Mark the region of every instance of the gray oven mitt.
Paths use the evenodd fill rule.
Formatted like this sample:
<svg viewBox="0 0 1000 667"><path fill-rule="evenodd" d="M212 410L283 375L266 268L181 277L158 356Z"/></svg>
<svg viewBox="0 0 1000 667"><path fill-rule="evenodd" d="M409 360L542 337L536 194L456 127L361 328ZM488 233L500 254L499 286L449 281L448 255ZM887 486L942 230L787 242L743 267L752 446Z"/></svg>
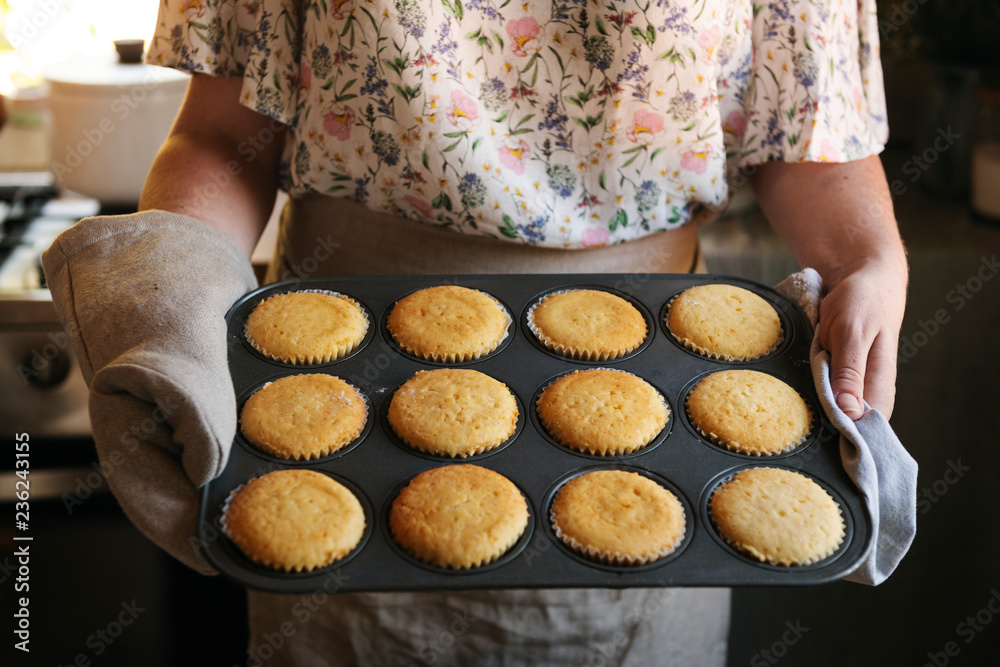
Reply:
<svg viewBox="0 0 1000 667"><path fill-rule="evenodd" d="M845 578L850 581L877 586L893 572L909 548L916 531L917 464L902 445L886 419L879 411L865 404L866 411L859 420L853 421L838 407L834 399L830 378L830 355L821 346L817 332L813 338L810 356L814 382L825 413L841 434L840 443L841 458L845 469L865 498L870 511L875 544L862 564ZM815 330L821 296L822 280L815 270L808 268L780 282L776 288L797 302L803 309Z"/></svg>
<svg viewBox="0 0 1000 667"><path fill-rule="evenodd" d="M237 426L235 398L228 369L225 314L237 299L257 286L249 260L227 235L187 216L161 211L148 211L130 215L87 218L59 235L41 259L59 318L67 330L90 391L89 407L94 439L105 478L126 514L148 538L189 566L203 573L216 573L201 554L196 538L200 488L224 469Z"/></svg>

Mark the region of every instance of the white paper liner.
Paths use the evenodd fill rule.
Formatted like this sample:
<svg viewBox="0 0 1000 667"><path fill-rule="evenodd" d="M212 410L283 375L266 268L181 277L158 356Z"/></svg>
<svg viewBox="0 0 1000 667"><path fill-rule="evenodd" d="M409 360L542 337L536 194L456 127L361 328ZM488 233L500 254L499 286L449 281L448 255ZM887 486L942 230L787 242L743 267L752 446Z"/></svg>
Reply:
<svg viewBox="0 0 1000 667"><path fill-rule="evenodd" d="M694 388L691 389L685 399L685 408L689 422L701 436L716 445L738 454L764 458L788 453L799 447L810 438L816 421L812 409L798 391L795 391L805 403L810 419L805 432L803 436L779 450L773 451L749 451L738 446L738 443L728 443L715 433L707 431L695 422L691 415L688 403Z"/></svg>
<svg viewBox="0 0 1000 667"><path fill-rule="evenodd" d="M354 385L338 376L332 376L343 381L360 396L365 411L364 420L360 429L350 440L334 449L328 449L321 453L317 453L307 456L285 456L256 443L242 431L242 409L240 415L240 432L244 439L255 449L272 457L286 461L305 462L321 459L341 451L349 447L363 434L371 416L371 410L367 395ZM271 385L275 381L269 381L256 390L254 394ZM293 375L285 377L296 377Z"/></svg>
<svg viewBox="0 0 1000 667"><path fill-rule="evenodd" d="M243 550L233 536L228 524L227 515L232 502L238 493L251 481L264 475L260 475L237 487L230 491L222 505L222 512L219 519L219 524L223 534L231 541L246 558L256 564L278 572L293 572L297 573L318 571L329 567L346 558L358 548L357 544L344 555L325 564L309 568L302 566L286 568L255 557ZM363 530L367 530L367 520L365 516ZM346 489L353 495L353 491ZM362 539L365 532L362 532Z"/></svg>
<svg viewBox="0 0 1000 667"><path fill-rule="evenodd" d="M472 561L468 564L442 564L431 559L423 557L410 547L401 543L393 532L390 525L390 533L395 544L414 560L432 567L451 570L469 570L483 567L498 561L506 556L522 537L529 527L531 519L530 504L522 492L518 489L524 501L527 514L526 520L519 533L506 543L492 556ZM396 498L392 502L395 504Z"/></svg>
<svg viewBox="0 0 1000 667"><path fill-rule="evenodd" d="M527 528L527 523L520 533L512 539L507 542L499 552L492 556L487 558L483 558L466 564L442 564L429 558L424 558L420 556L414 551L401 544L393 534L393 538L397 545L414 560L429 566L443 569L454 570L470 570L484 567L496 562L505 556L514 546L522 536Z"/></svg>
<svg viewBox="0 0 1000 667"><path fill-rule="evenodd" d="M512 317L505 306L493 296L480 290L472 290L487 297L494 302L503 315L505 321L503 333L495 343L486 349L471 353L427 354L422 353L411 347L402 344L390 330L391 338L407 353L415 357L441 363L453 364L473 361L492 354L510 335L510 328L513 321Z"/></svg>
<svg viewBox="0 0 1000 667"><path fill-rule="evenodd" d="M626 350L604 353L570 347L552 341L543 334L536 325L533 318L534 313L538 306L547 298L554 295L572 292L587 288L573 288L550 292L531 305L526 313L527 325L540 343L551 351L561 356L575 360L592 362L616 360L624 357L630 354L640 347L648 338L650 334L647 326L646 337L633 347ZM611 292L605 292L614 296Z"/></svg>
<svg viewBox="0 0 1000 667"><path fill-rule="evenodd" d="M730 482L741 472L748 469L744 469L723 478L718 482L706 501L709 509L708 513L716 533L723 541L739 553L757 560L765 564L780 567L800 567L815 564L835 554L842 547L846 533L846 524L842 505L825 490L820 487L834 503L837 507L841 529L839 539L836 545L826 552L811 558L786 563L774 561L759 553L754 549L729 538L719 527L714 516L711 511L711 501L717 491ZM750 469L771 469L784 470L798 474L816 483L811 477L800 472L766 466Z"/></svg>
<svg viewBox="0 0 1000 667"><path fill-rule="evenodd" d="M518 403L514 394L506 384L489 376L501 384L515 401L515 409L519 410L515 417L514 428L510 434L501 441L492 445L484 445L470 450L464 453L452 454L433 450L418 443L411 442L398 432L387 416L387 421L394 435L406 445L413 449L429 455L452 460L460 460L498 449L510 440L517 431L517 419L521 417ZM407 382L396 388L390 401L390 405L396 394ZM417 376L413 375L410 379Z"/></svg>
<svg viewBox="0 0 1000 667"><path fill-rule="evenodd" d="M658 561L673 553L683 542L687 533L687 518L683 503L673 492L658 484L662 488L671 494L678 502L681 514L682 528L674 542L668 546L656 552L640 555L616 552L608 553L589 545L585 545L573 537L564 533L559 525L555 515L554 507L558 492L554 498L550 508L550 523L553 531L560 540L575 552L601 564L616 566L631 567L641 566Z"/></svg>
<svg viewBox="0 0 1000 667"><path fill-rule="evenodd" d="M588 454L595 456L608 457L622 456L634 454L649 446L669 424L672 413L668 404L662 393L642 377L625 370L605 367L598 367L594 368L579 369L558 376L545 385L538 394L539 398L534 407L539 420L551 438L561 446L571 450ZM608 371L627 374L640 380L653 389L667 413L667 420L662 427L642 444L631 448L619 448L608 451L600 451L594 448L586 447L579 447L575 445L561 442L553 435L541 415L538 404L546 390L562 378L579 372L599 370Z"/></svg>
<svg viewBox="0 0 1000 667"><path fill-rule="evenodd" d="M257 306L276 296L285 294L306 293L313 293L324 294L343 298L359 309L365 320L365 331L360 340L352 344L343 345L340 349L331 354L318 356L312 355L305 356L301 359L290 359L284 356L271 353L256 342L248 330L249 314L244 322L244 336L247 341L256 351L269 358L290 365L313 365L329 363L345 357L356 349L363 342L371 325L367 311L352 297L334 291L318 289L308 289L274 294L261 301Z"/></svg>
<svg viewBox="0 0 1000 667"><path fill-rule="evenodd" d="M669 299L664 316L664 323L672 338L686 348L702 356L720 361L735 362L751 362L767 357L774 353L784 341L785 335L784 327L780 326L779 334L774 344L766 351L754 356L740 357L710 351L696 344L690 338L683 338L674 333L670 328L670 310L674 302L683 292L682 292ZM779 325L782 323L779 317Z"/></svg>

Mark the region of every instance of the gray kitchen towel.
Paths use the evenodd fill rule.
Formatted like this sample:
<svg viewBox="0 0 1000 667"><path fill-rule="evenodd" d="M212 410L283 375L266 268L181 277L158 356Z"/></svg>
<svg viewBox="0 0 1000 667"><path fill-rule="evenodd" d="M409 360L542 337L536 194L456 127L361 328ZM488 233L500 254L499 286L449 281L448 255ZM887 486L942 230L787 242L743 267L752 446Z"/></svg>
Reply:
<svg viewBox="0 0 1000 667"><path fill-rule="evenodd" d="M128 517L152 541L200 573L214 573L196 541L200 487L223 471L236 430L236 402L228 369L225 314L238 298L257 285L248 259L228 236L194 219L160 210L127 215L86 218L59 236L41 258L56 310L69 335L90 391L89 407L94 438L104 477Z"/></svg>
<svg viewBox="0 0 1000 667"><path fill-rule="evenodd" d="M893 572L911 545L916 531L917 464L902 445L886 419L880 412L865 403L865 412L859 420L853 421L837 406L830 381L830 357L828 351L822 348L817 331L813 337L810 358L814 381L825 413L841 434L840 443L841 458L845 469L865 498L870 511L875 544L862 564L845 578L850 581L872 585L880 584ZM803 309L815 330L821 297L822 279L814 269L808 268L783 280L775 287L798 303Z"/></svg>

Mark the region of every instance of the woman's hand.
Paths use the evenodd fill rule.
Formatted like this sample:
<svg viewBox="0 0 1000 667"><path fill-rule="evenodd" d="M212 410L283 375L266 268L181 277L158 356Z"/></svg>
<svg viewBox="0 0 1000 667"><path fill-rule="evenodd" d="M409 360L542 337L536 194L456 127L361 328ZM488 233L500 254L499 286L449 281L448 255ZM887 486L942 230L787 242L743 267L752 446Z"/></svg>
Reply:
<svg viewBox="0 0 1000 667"><path fill-rule="evenodd" d="M831 354L831 384L838 405L851 419L859 419L864 411L862 398L888 418L893 410L898 340L904 309L908 274L904 249L898 232L885 176L878 157L871 157L850 163L790 163L772 162L762 165L751 181L759 201L770 222L789 246L802 266L815 268L823 279L824 293L820 306L818 327L821 345Z"/></svg>
<svg viewBox="0 0 1000 667"><path fill-rule="evenodd" d="M888 418L892 413L895 395L896 366L898 339L903 316L907 279L906 265L883 260L867 260L846 267L842 275L824 285L825 294L820 304L818 332L822 346L831 353L831 385L838 406L852 419L859 419L864 411L862 398Z"/></svg>

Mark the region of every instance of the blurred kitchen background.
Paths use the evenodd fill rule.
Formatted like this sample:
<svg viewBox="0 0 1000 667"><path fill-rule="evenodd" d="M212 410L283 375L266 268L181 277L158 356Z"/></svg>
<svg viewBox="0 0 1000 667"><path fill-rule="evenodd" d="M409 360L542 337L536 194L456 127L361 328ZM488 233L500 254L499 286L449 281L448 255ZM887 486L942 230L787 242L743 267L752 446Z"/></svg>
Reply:
<svg viewBox="0 0 1000 667"><path fill-rule="evenodd" d="M900 0L878 2L891 134L883 159L912 268L908 312L902 331L897 402L892 424L920 465L918 531L912 551L889 581L875 589L842 582L804 589L740 589L735 591L729 665L988 665L1000 654L1000 521L996 510L1000 475L1000 361L994 349L1000 339L1000 107L1000 2ZM96 665L176 665L185 660L207 665L246 664L244 591L224 580L193 575L148 544L123 517L94 468L81 378L68 356L37 265L37 253L62 229L86 214L130 211L129 195L146 171L128 160L143 159L125 121L88 138L80 133L92 108L128 91L143 110L125 116L143 123L147 141L164 110L178 103L184 77L122 69L113 40L151 39L157 0L0 0L0 92L6 99L6 122L0 132L0 389L0 418L7 443L21 430L32 437L31 662L23 663L4 641L2 664L70 664L82 656ZM739 192L725 217L701 229L709 270L773 284L798 268L793 258L767 225L748 190ZM0 604L5 619L13 613L12 518L0 522ZM13 454L0 464L0 504L13 516ZM105 154L109 167L75 171L73 151ZM141 609L111 642L102 639L126 608ZM60 131L87 141L51 149L49 145ZM269 233L254 256L262 263L274 238Z"/></svg>

